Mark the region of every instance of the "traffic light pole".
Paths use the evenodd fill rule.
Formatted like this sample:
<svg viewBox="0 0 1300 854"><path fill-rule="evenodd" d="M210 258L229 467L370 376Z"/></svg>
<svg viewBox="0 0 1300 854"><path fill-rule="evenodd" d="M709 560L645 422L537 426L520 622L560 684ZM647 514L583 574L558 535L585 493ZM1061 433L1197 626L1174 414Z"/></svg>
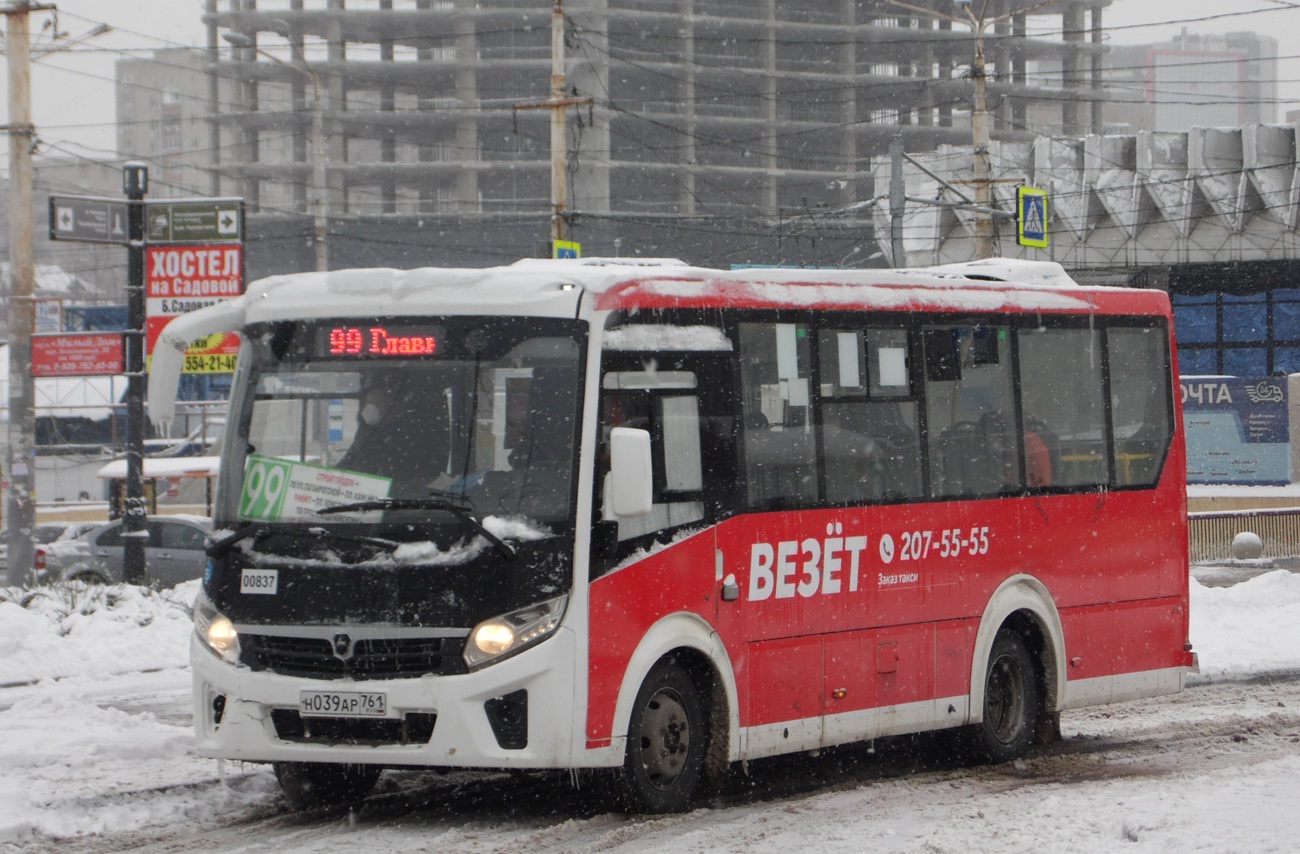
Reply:
<svg viewBox="0 0 1300 854"><path fill-rule="evenodd" d="M148 169L143 163L125 163L123 174L123 188L128 200L128 327L125 337L126 345L127 399L126 452L127 467L126 492L122 506L124 555L123 578L127 583L142 584L146 582L145 547L147 539L147 502L144 495L143 460L145 421L144 407L146 382L145 345L146 308L144 280L145 264L145 197L148 187Z"/></svg>

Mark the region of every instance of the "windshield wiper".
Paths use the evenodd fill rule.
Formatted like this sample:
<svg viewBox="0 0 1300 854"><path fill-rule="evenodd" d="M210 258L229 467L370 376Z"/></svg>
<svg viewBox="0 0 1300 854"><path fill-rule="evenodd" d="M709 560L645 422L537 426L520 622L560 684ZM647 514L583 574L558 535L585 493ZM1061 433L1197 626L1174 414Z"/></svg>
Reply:
<svg viewBox="0 0 1300 854"><path fill-rule="evenodd" d="M318 515L327 515L350 512L406 510L440 510L449 513L478 533L505 556L507 560L514 560L516 555L515 550L490 531L460 503L441 498L394 499L387 498L356 502L328 507L317 511Z"/></svg>
<svg viewBox="0 0 1300 854"><path fill-rule="evenodd" d="M246 523L227 536L214 541L205 547L206 556L217 558L224 556L237 543L250 537L255 538L271 532L272 528L268 525L259 523Z"/></svg>
<svg viewBox="0 0 1300 854"><path fill-rule="evenodd" d="M210 557L218 558L224 556L239 542L251 537L255 540L268 534L275 533L299 539L319 539L324 537L362 544L391 552L400 544L396 541L381 538L343 535L324 528L316 527L301 531L276 527L263 523L246 523L227 536L213 542L205 548L205 553Z"/></svg>

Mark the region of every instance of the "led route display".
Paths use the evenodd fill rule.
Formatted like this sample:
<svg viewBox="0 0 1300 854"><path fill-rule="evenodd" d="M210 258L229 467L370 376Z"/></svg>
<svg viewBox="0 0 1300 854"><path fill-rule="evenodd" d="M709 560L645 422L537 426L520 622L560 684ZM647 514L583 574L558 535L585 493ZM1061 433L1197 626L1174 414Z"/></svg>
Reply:
<svg viewBox="0 0 1300 854"><path fill-rule="evenodd" d="M318 355L333 357L394 357L431 356L437 353L441 329L422 326L392 326L373 325L364 327L332 327L324 330L319 340Z"/></svg>

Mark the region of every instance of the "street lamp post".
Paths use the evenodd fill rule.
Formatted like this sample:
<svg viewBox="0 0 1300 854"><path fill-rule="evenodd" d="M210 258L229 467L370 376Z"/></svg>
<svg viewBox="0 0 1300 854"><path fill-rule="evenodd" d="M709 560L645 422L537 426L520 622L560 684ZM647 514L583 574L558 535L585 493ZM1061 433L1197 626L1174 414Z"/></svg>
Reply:
<svg viewBox="0 0 1300 854"><path fill-rule="evenodd" d="M312 104L310 157L311 171L309 207L312 214L316 271L324 272L329 269L326 157L325 159L322 91L318 73L289 35L288 23L278 19L271 23L277 34L286 37L299 64L288 62L258 47L252 38L240 33L226 32L221 37L234 47L250 49L256 54L282 66L307 75L311 81L313 100Z"/></svg>

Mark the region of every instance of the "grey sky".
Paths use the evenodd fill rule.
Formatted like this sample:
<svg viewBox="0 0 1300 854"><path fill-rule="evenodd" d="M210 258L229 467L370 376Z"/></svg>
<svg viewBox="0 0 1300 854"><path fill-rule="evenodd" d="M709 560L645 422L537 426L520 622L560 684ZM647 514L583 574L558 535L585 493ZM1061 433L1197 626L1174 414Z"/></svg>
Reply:
<svg viewBox="0 0 1300 854"><path fill-rule="evenodd" d="M74 37L92 29L99 21L111 24L116 30L74 50L41 59L33 71L34 117L44 151L57 154L77 154L97 159L114 156L113 61L125 51L140 52L175 44L203 44L205 36L201 19L203 0L59 0L59 28ZM1300 57L1300 50L1291 46L1300 43L1300 0L1115 0L1103 15L1113 43L1135 43L1165 40L1185 27L1192 33L1207 33L1252 30L1277 37L1282 57ZM1279 104L1278 121L1283 120L1286 110L1300 107L1300 58L1285 58L1279 64L1279 89L1285 103ZM32 15L33 30L39 29L49 13ZM0 100L0 115L7 114L7 104ZM7 89L7 77L0 65L0 77ZM0 169L7 168L7 161L0 161Z"/></svg>

